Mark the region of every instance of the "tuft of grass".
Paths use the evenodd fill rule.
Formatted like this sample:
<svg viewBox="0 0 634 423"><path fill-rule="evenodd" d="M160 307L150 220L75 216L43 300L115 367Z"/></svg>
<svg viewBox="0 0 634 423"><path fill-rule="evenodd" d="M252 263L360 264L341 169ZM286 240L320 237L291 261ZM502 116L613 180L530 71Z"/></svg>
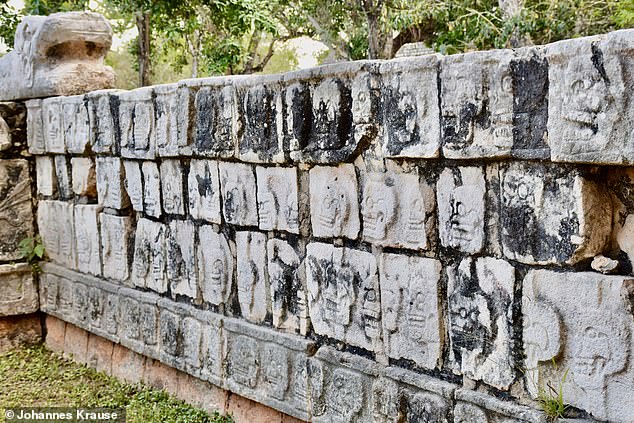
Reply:
<svg viewBox="0 0 634 423"><path fill-rule="evenodd" d="M195 408L165 393L140 384L134 385L125 384L112 377L83 365L67 360L39 345L14 349L0 355L0 409L14 407L93 407L126 408L128 423L233 423L233 419L221 415L216 412L210 414L203 410Z"/></svg>
<svg viewBox="0 0 634 423"><path fill-rule="evenodd" d="M565 413L569 406L564 403L563 398L563 386L566 381L568 373L568 369L567 369L557 387L553 387L549 382L547 385L548 390L540 386L538 393L537 400L545 414L552 422L556 419L565 417Z"/></svg>

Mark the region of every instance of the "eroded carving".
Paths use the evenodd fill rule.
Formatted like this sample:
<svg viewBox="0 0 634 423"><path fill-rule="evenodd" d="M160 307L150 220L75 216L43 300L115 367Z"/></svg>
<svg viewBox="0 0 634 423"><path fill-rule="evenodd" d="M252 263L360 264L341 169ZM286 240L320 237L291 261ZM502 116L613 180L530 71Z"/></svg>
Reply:
<svg viewBox="0 0 634 423"><path fill-rule="evenodd" d="M215 158L220 157L233 157L237 138L237 128L236 95L234 86L227 85L223 87L203 87L197 92L195 100L196 118L196 131L194 151L201 155Z"/></svg>
<svg viewBox="0 0 634 423"><path fill-rule="evenodd" d="M161 180L158 165L154 162L147 161L142 163L143 185L143 209L146 214L153 217L160 217L162 213L161 200Z"/></svg>
<svg viewBox="0 0 634 423"><path fill-rule="evenodd" d="M183 215L185 212L183 189L183 174L180 161L178 160L163 160L160 166L161 186L163 205L163 209L166 214L178 214Z"/></svg>
<svg viewBox="0 0 634 423"><path fill-rule="evenodd" d="M299 224L297 172L296 168L269 168L257 167L256 171L257 175L259 223L260 229L267 230L282 230L294 233L299 233Z"/></svg>
<svg viewBox="0 0 634 423"><path fill-rule="evenodd" d="M74 209L74 221L75 229L74 229L76 248L76 269L81 272L88 273L98 276L101 275L100 238L100 234L98 222L98 215L101 210L101 206L87 205L76 205Z"/></svg>
<svg viewBox="0 0 634 423"><path fill-rule="evenodd" d="M30 179L28 161L16 159L0 161L0 260L16 260L22 257L18 249L19 242L32 234L32 223L33 219L32 212Z"/></svg>
<svg viewBox="0 0 634 423"><path fill-rule="evenodd" d="M99 203L101 206L117 209L123 209L129 205L129 199L125 190L123 181L124 179L124 170L121 159L114 157L97 157L96 162L97 188Z"/></svg>
<svg viewBox="0 0 634 423"><path fill-rule="evenodd" d="M194 249L195 235L195 226L189 221L174 220L169 224L166 236L166 275L170 283L172 295L183 295L192 298L197 298L198 290L198 282L195 262L196 258Z"/></svg>
<svg viewBox="0 0 634 423"><path fill-rule="evenodd" d="M262 322L265 318L267 313L270 309L270 300L268 284L268 279L266 273L267 268L266 253L266 235L256 232L236 232L237 259L237 277L238 299L243 317L250 321L257 322Z"/></svg>
<svg viewBox="0 0 634 423"><path fill-rule="evenodd" d="M100 222L103 271L103 276L112 279L119 281L126 281L129 277L129 265L130 235L132 231L133 220L129 217L123 217L102 213L99 218Z"/></svg>
<svg viewBox="0 0 634 423"><path fill-rule="evenodd" d="M165 273L166 262L165 253L165 233L166 229L163 224L145 219L140 219L137 224L135 239L133 268L132 273L132 281L135 286L148 288L160 293L167 291L167 281Z"/></svg>
<svg viewBox="0 0 634 423"><path fill-rule="evenodd" d="M258 226L258 220L256 194L256 182L253 170L249 165L236 163L219 162L219 166L223 203L223 214L226 221L230 224L246 226Z"/></svg>
<svg viewBox="0 0 634 423"><path fill-rule="evenodd" d="M228 302L233 282L234 268L234 259L225 236L221 233L217 233L210 225L204 225L199 228L199 246L197 250L198 264L198 278L201 285L202 295L204 300L214 305L220 305Z"/></svg>
<svg viewBox="0 0 634 423"><path fill-rule="evenodd" d="M246 336L238 335L233 341L229 355L229 373L232 380L239 384L252 389L256 387L258 382L260 352L258 346L257 341Z"/></svg>
<svg viewBox="0 0 634 423"><path fill-rule="evenodd" d="M188 178L188 187L189 213L193 219L202 219L210 222L219 224L221 223L220 198L220 183L218 169L218 162L207 160L191 160Z"/></svg>
<svg viewBox="0 0 634 423"><path fill-rule="evenodd" d="M127 158L154 159L156 147L154 136L154 107L152 101L152 92L151 88L141 88L136 90L119 93L119 125L121 140L121 152L122 156Z"/></svg>

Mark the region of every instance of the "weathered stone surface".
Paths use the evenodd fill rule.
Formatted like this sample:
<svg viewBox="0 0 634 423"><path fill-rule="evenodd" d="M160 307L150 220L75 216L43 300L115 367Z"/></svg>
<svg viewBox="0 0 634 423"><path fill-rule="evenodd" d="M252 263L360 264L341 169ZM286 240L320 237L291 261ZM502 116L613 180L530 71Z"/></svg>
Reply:
<svg viewBox="0 0 634 423"><path fill-rule="evenodd" d="M27 264L16 264L14 265L0 265L0 316L9 316L33 313L39 310L39 303L38 290L34 280L31 267Z"/></svg>
<svg viewBox="0 0 634 423"><path fill-rule="evenodd" d="M634 382L634 372L630 358L634 346L631 334L634 329L634 318L631 311L631 303L634 290L634 281L619 276L606 276L595 273L559 273L543 270L530 271L524 282L522 302L527 374L527 387L533 395L549 384L563 388L563 401L588 411L598 419L622 422L631 421L634 417L634 401L630 392ZM563 372L567 372L566 382L562 384Z"/></svg>
<svg viewBox="0 0 634 423"><path fill-rule="evenodd" d="M180 155L187 155L191 153L190 137L189 133L190 127L190 108L193 107L193 99L189 89L185 86L180 86L176 84L171 84L167 85L160 85L153 87L154 95L154 103L156 118L156 124L154 133L155 139L155 143L158 155L165 157L172 157Z"/></svg>
<svg viewBox="0 0 634 423"><path fill-rule="evenodd" d="M58 193L59 199L66 200L72 199L73 189L72 191L71 172L69 162L66 156L61 155L54 156L56 179L57 183Z"/></svg>
<svg viewBox="0 0 634 423"><path fill-rule="evenodd" d="M415 249L429 249L431 243L429 239L433 234L433 217L435 210L435 196L432 187L422 181L418 174L376 173L369 173L363 177L363 190L361 206L361 213L363 217L363 239L377 245Z"/></svg>
<svg viewBox="0 0 634 423"><path fill-rule="evenodd" d="M71 269L75 268L75 260L74 209L72 204L59 201L39 201L37 215L38 226L47 255L52 261L65 266Z"/></svg>
<svg viewBox="0 0 634 423"><path fill-rule="evenodd" d="M484 393L463 389L458 389L455 394L457 401L454 410L454 418L456 423L506 423L510 421L524 423L545 423L549 420L545 414L537 410L508 401L503 401Z"/></svg>
<svg viewBox="0 0 634 423"><path fill-rule="evenodd" d="M72 189L74 194L82 197L95 198L97 197L97 187L95 163L91 158L85 157L71 157Z"/></svg>
<svg viewBox="0 0 634 423"><path fill-rule="evenodd" d="M359 213L359 207L357 197L357 180L354 166L350 164L342 164L337 167L315 167L310 170L310 197L311 219L313 235L317 237L345 237L351 239L357 239L360 230Z"/></svg>
<svg viewBox="0 0 634 423"><path fill-rule="evenodd" d="M256 193L256 182L253 168L249 165L237 163L220 162L219 167L223 204L223 214L227 223L242 226L258 226L258 219Z"/></svg>
<svg viewBox="0 0 634 423"><path fill-rule="evenodd" d="M213 223L221 224L222 222L220 205L221 201L220 196L220 184L218 168L218 162L209 160L191 160L188 178L188 190L189 212L190 216L195 219L201 219Z"/></svg>
<svg viewBox="0 0 634 423"><path fill-rule="evenodd" d="M89 273L97 276L101 275L100 233L98 221L98 215L101 210L101 206L95 205L76 205L74 208L74 222L75 228L74 232L76 245L77 259L76 269L84 273Z"/></svg>
<svg viewBox="0 0 634 423"><path fill-rule="evenodd" d="M458 168L446 168L441 174L437 184L437 195L440 239L443 246L454 248L467 253L477 253L482 250L484 241L485 194L486 186L483 170L478 167L462 167Z"/></svg>
<svg viewBox="0 0 634 423"><path fill-rule="evenodd" d="M163 205L163 209L166 214L176 214L183 215L185 212L185 199L183 191L183 173L180 161L178 160L163 160L160 166L161 186Z"/></svg>
<svg viewBox="0 0 634 423"><path fill-rule="evenodd" d="M166 240L167 277L170 282L172 295L183 295L193 298L197 298L198 288L196 266L196 257L194 249L195 235L195 226L189 221L173 220L169 225Z"/></svg>
<svg viewBox="0 0 634 423"><path fill-rule="evenodd" d="M66 152L66 149L63 126L63 118L60 98L55 97L42 100L42 111L43 133L45 151L48 153L58 153L62 154Z"/></svg>
<svg viewBox="0 0 634 423"><path fill-rule="evenodd" d="M161 200L161 179L158 165L154 162L145 161L142 165L143 183L143 211L149 216L160 218L162 213Z"/></svg>
<svg viewBox="0 0 634 423"><path fill-rule="evenodd" d="M389 357L397 359L404 358L412 360L421 367L432 369L438 366L442 347L442 339L440 325L439 302L440 300L438 286L440 280L442 267L440 262L436 260L395 254L383 254L380 265L382 324L386 353Z"/></svg>
<svg viewBox="0 0 634 423"><path fill-rule="evenodd" d="M231 294L234 278L234 259L226 238L222 233L217 233L211 225L204 225L199 228L198 235L197 261L198 277L203 300L217 306L227 303Z"/></svg>
<svg viewBox="0 0 634 423"><path fill-rule="evenodd" d="M135 239L133 269L132 270L132 281L135 287L145 287L160 293L167 292L168 282L166 275L166 270L165 235L166 230L165 225L146 219L141 218L137 223Z"/></svg>
<svg viewBox="0 0 634 423"><path fill-rule="evenodd" d="M20 159L0 160L0 223L0 260L16 260L21 257L18 249L18 245L22 239L32 235L33 224L30 178L28 161Z"/></svg>
<svg viewBox="0 0 634 423"><path fill-rule="evenodd" d="M280 230L295 233L299 232L298 181L296 168L271 168L257 167L256 172L257 176L259 227L264 230Z"/></svg>
<svg viewBox="0 0 634 423"><path fill-rule="evenodd" d="M144 209L144 195L143 176L139 162L130 160L124 160L123 162L125 173L125 177L124 184L126 192L130 200L130 203L134 211L142 212Z"/></svg>
<svg viewBox="0 0 634 423"><path fill-rule="evenodd" d="M38 99L25 101L25 104L27 108L27 140L29 148L29 152L32 154L42 154L46 152L46 148L44 138L44 132L42 108L42 100Z"/></svg>
<svg viewBox="0 0 634 423"><path fill-rule="evenodd" d="M205 326L201 336L201 362L200 377L218 386L223 386L223 378L225 370L223 359L224 360L226 353L227 343L224 330L222 326L223 322L220 315L209 313L198 313Z"/></svg>
<svg viewBox="0 0 634 423"><path fill-rule="evenodd" d="M376 260L372 254L347 248L337 248L328 244L312 243L307 246L307 283L310 318L316 333L372 351L382 350L381 339L381 308L378 275Z"/></svg>
<svg viewBox="0 0 634 423"><path fill-rule="evenodd" d="M133 221L131 217L118 216L102 213L100 217L101 240L103 271L104 277L118 281L126 281L129 277L129 271L130 265L129 261L131 246L130 236L133 230Z"/></svg>
<svg viewBox="0 0 634 423"><path fill-rule="evenodd" d="M228 158L234 156L237 143L237 101L235 88L231 85L223 86L205 86L198 90L195 98L196 124L193 151L197 154L214 158Z"/></svg>
<svg viewBox="0 0 634 423"><path fill-rule="evenodd" d="M430 55L422 58L412 59L403 59L382 64L380 68L383 83L382 92L383 122L385 126L383 144L383 154L387 157L405 157L428 158L438 157L440 149L440 116L438 102L438 56Z"/></svg>
<svg viewBox="0 0 634 423"><path fill-rule="evenodd" d="M65 139L67 151L74 154L84 154L90 141L90 123L87 104L88 104L83 95L78 96L64 97L60 99L62 111L64 139Z"/></svg>
<svg viewBox="0 0 634 423"><path fill-rule="evenodd" d="M119 119L119 102L116 96L117 91L97 91L87 94L88 109L90 125L93 132L90 134L92 151L99 154L104 153L114 154L119 152L120 148L120 134L115 124Z"/></svg>
<svg viewBox="0 0 634 423"><path fill-rule="evenodd" d="M55 195L57 191L57 182L53 158L48 156L35 156L36 172L37 193L48 197Z"/></svg>
<svg viewBox="0 0 634 423"><path fill-rule="evenodd" d="M237 277L238 299L243 317L250 321L258 323L263 321L271 308L268 281L267 272L266 247L266 235L256 232L237 232L236 237L237 259Z"/></svg>
<svg viewBox="0 0 634 423"><path fill-rule="evenodd" d="M0 60L0 78L3 82L0 92L0 100L7 100L79 94L97 89L108 88L114 84L114 74L111 68L104 65L104 59L112 41L112 29L103 16L90 12L54 13L49 16L26 16L17 28L13 50Z"/></svg>
<svg viewBox="0 0 634 423"><path fill-rule="evenodd" d="M99 204L105 207L117 209L125 209L129 204L129 198L124 187L124 182L125 174L121 159L117 157L96 157L96 164L97 190L98 194Z"/></svg>
<svg viewBox="0 0 634 423"><path fill-rule="evenodd" d="M504 254L507 258L529 264L573 264L586 258L590 258L602 252L606 247L610 236L612 207L609 195L595 182L587 179L576 169L556 167L552 165L520 163L516 162L502 168L500 177L501 205L500 215L502 243Z"/></svg>
<svg viewBox="0 0 634 423"><path fill-rule="evenodd" d="M154 108L152 100L152 87L145 87L136 90L120 92L118 96L119 104L119 128L121 140L121 155L126 158L149 159L154 159L156 152L156 148L154 132Z"/></svg>

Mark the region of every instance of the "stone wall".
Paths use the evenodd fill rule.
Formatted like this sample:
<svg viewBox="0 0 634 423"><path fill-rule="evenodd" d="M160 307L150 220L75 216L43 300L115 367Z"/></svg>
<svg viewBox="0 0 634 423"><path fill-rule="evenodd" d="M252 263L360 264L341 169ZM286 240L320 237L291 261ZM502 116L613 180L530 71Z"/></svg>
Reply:
<svg viewBox="0 0 634 423"><path fill-rule="evenodd" d="M50 259L39 282L42 311L188 374L298 418L318 422L422 421L461 422L546 421L533 401L540 389L563 384L564 400L578 409L578 415L623 423L634 419L633 308L634 206L634 153L633 101L634 31L621 31L602 36L566 41L543 47L335 65L282 75L200 79L130 91L95 91L86 95L27 101L29 149L36 157L39 229Z"/></svg>

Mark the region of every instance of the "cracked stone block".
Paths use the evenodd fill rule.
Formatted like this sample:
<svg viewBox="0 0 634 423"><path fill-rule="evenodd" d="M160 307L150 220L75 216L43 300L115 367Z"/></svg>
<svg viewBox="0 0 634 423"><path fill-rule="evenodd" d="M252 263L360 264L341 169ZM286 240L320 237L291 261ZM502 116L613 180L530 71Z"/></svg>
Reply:
<svg viewBox="0 0 634 423"><path fill-rule="evenodd" d="M90 123L87 104L83 95L64 97L60 99L63 116L63 125L64 137L66 141L66 146L69 153L78 154L84 154L90 141Z"/></svg>
<svg viewBox="0 0 634 423"><path fill-rule="evenodd" d="M37 312L39 308L39 298L31 267L27 264L5 264L0 266L0 316L10 316Z"/></svg>
<svg viewBox="0 0 634 423"><path fill-rule="evenodd" d="M477 253L482 250L484 243L485 193L486 187L483 170L477 167L461 167L457 168L447 168L441 173L437 185L437 195L440 239L443 246L454 248L467 253Z"/></svg>
<svg viewBox="0 0 634 423"><path fill-rule="evenodd" d="M205 329L201 334L201 359L202 363L200 373L202 379L213 383L219 386L221 385L221 378L224 372L223 361L226 351L226 341L223 330L221 326L221 321L217 319L210 319L205 325Z"/></svg>
<svg viewBox="0 0 634 423"><path fill-rule="evenodd" d="M187 155L191 153L189 130L190 106L193 101L191 97L190 90L186 87L182 87L175 84L170 84L166 85L159 85L154 87L154 101L156 117L156 125L154 133L156 148L159 156L166 157L174 157L182 154Z"/></svg>
<svg viewBox="0 0 634 423"><path fill-rule="evenodd" d="M91 139L91 148L94 153L101 154L113 154L118 153L120 146L117 142L117 133L118 129L115 125L115 116L118 121L119 111L119 103L116 95L117 91L98 91L87 95L89 119L92 130Z"/></svg>
<svg viewBox="0 0 634 423"><path fill-rule="evenodd" d="M183 215L185 212L183 185L183 171L179 160L163 160L160 166L161 186L163 205L163 211L167 214L176 214Z"/></svg>
<svg viewBox="0 0 634 423"><path fill-rule="evenodd" d="M147 159L154 159L156 152L156 148L154 134L154 122L155 118L151 87L145 87L134 90L122 92L118 94L119 106L119 127L121 139L121 155L126 158Z"/></svg>
<svg viewBox="0 0 634 423"><path fill-rule="evenodd" d="M142 163L143 185L143 210L147 215L158 218L162 215L161 201L161 179L158 165L154 162L146 161Z"/></svg>
<svg viewBox="0 0 634 423"><path fill-rule="evenodd" d="M183 334L187 334L183 338L183 355L186 369L190 372L192 372L201 367L201 330L203 329L201 323L195 319L190 317L185 317L182 322L183 330Z"/></svg>
<svg viewBox="0 0 634 423"><path fill-rule="evenodd" d="M364 175L361 208L361 212L363 219L363 239L376 245L414 249L429 249L431 245L430 239L433 235L435 207L435 195L433 191L433 187L423 181L417 174L383 173L371 173Z"/></svg>
<svg viewBox="0 0 634 423"><path fill-rule="evenodd" d="M476 380L480 380L499 389L508 389L515 377L513 369L513 322L512 313L515 272L514 267L506 261L485 257L476 260L469 258L463 259L459 265L447 268L448 284L449 331L451 347L449 359L454 372Z"/></svg>
<svg viewBox="0 0 634 423"><path fill-rule="evenodd" d="M20 159L0 160L0 219L3 223L0 227L0 260L16 260L22 257L17 248L21 240L32 235L33 230L32 225L33 217L30 179L28 161Z"/></svg>
<svg viewBox="0 0 634 423"><path fill-rule="evenodd" d="M46 148L44 138L44 131L42 107L42 100L38 99L25 101L25 104L27 108L27 137L28 149L30 153L35 155L39 154L43 154L46 152Z"/></svg>
<svg viewBox="0 0 634 423"><path fill-rule="evenodd" d="M57 191L57 178L56 176L53 158L49 156L35 156L36 172L36 176L37 190L38 194L49 197L55 195Z"/></svg>
<svg viewBox="0 0 634 423"><path fill-rule="evenodd" d="M600 420L623 422L634 420L634 399L631 394L631 387L634 382L634 372L629 359L633 350L634 316L632 312L632 299L634 295L634 281L626 277L601 275L597 273L562 273L545 270L536 270L528 273L524 281L522 301L524 350L526 354L527 388L534 397L547 386L562 386L564 403L584 409ZM568 373L563 385L564 372Z"/></svg>
<svg viewBox="0 0 634 423"><path fill-rule="evenodd" d="M231 294L234 277L234 259L226 237L221 233L216 232L211 225L204 225L199 228L199 241L197 253L198 279L201 285L202 296L205 301L217 306L227 303Z"/></svg>
<svg viewBox="0 0 634 423"><path fill-rule="evenodd" d="M75 227L74 231L76 246L76 255L77 263L75 268L81 272L85 273L89 273L97 276L101 276L101 256L100 247L101 247L98 217L102 207L97 205L76 205L74 208L74 223Z"/></svg>
<svg viewBox="0 0 634 423"><path fill-rule="evenodd" d="M260 352L258 342L254 339L243 335L235 336L228 346L227 359L227 372L231 381L238 385L251 390L257 386L259 370L260 357Z"/></svg>
<svg viewBox="0 0 634 423"><path fill-rule="evenodd" d="M380 68L383 84L382 88L384 135L382 148L384 156L391 157L435 158L439 156L440 148L440 115L438 103L438 88L437 84L439 63L438 56L434 55L429 55L421 58L397 60L384 63Z"/></svg>
<svg viewBox="0 0 634 423"><path fill-rule="evenodd" d="M372 140L377 134L379 125L377 124L381 99L381 80L376 68L371 65L366 69L359 72L354 78L352 82L351 92L352 100L352 112L354 139L357 145L362 142Z"/></svg>
<svg viewBox="0 0 634 423"><path fill-rule="evenodd" d="M266 239L266 235L258 232L236 232L237 264L237 276L238 298L242 315L246 319L255 323L261 323L271 309L267 274Z"/></svg>
<svg viewBox="0 0 634 423"><path fill-rule="evenodd" d="M70 165L67 157L62 155L54 156L56 178L59 197L60 199L65 200L72 198L73 190L72 191L71 170Z"/></svg>
<svg viewBox="0 0 634 423"><path fill-rule="evenodd" d="M548 46L546 52L549 64L549 91L548 130L553 162L565 162L610 164L632 163L634 159L634 138L632 134L632 113L629 106L632 100L631 90L632 82L629 70L634 63L634 36L632 31L619 31L607 36L597 37L587 37L555 43Z"/></svg>
<svg viewBox="0 0 634 423"><path fill-rule="evenodd" d="M57 153L62 154L66 153L66 147L64 135L62 108L60 98L55 97L42 100L42 109L43 132L45 149L47 153Z"/></svg>
<svg viewBox="0 0 634 423"><path fill-rule="evenodd" d="M357 197L357 180L354 166L350 164L342 164L337 167L314 167L309 171L310 185L310 197L311 219L313 235L317 237L345 237L351 239L357 239L360 230L359 213L359 207Z"/></svg>
<svg viewBox="0 0 634 423"><path fill-rule="evenodd" d="M256 167L257 181L257 191L259 222L259 228L263 230L276 230L287 231L295 234L299 233L298 179L296 168L272 168Z"/></svg>
<svg viewBox="0 0 634 423"><path fill-rule="evenodd" d="M37 216L38 226L42 240L47 256L54 262L71 269L75 268L75 255L74 212L74 208L72 204L60 201L56 201L40 200L38 204Z"/></svg>
<svg viewBox="0 0 634 423"><path fill-rule="evenodd" d="M167 277L171 285L171 291L173 295L183 295L192 298L197 298L198 288L194 246L195 238L195 228L192 222L186 221L175 220L169 223L166 239Z"/></svg>
<svg viewBox="0 0 634 423"><path fill-rule="evenodd" d="M256 181L252 166L246 164L236 163L219 162L219 168L223 202L223 214L227 223L235 225L246 226L258 226L258 219L256 193Z"/></svg>
<svg viewBox="0 0 634 423"><path fill-rule="evenodd" d="M74 194L79 196L93 198L97 198L97 185L95 164L92 158L86 157L71 157L72 189Z"/></svg>
<svg viewBox="0 0 634 423"><path fill-rule="evenodd" d="M295 247L286 241L279 239L270 239L267 244L268 271L270 284L273 320L274 327L294 333L306 334L308 330L308 306L306 290L302 278L304 271L304 263Z"/></svg>
<svg viewBox="0 0 634 423"><path fill-rule="evenodd" d="M133 219L130 217L118 216L102 213L100 216L101 240L103 271L104 277L118 281L124 281L128 280L130 273L129 252L131 248L131 242L130 237L133 231Z"/></svg>
<svg viewBox="0 0 634 423"><path fill-rule="evenodd" d="M381 307L377 264L374 257L371 253L345 248L338 248L328 244L312 243L307 246L307 282L310 319L316 333L371 351L378 351L382 349L381 340Z"/></svg>
<svg viewBox="0 0 634 423"><path fill-rule="evenodd" d="M508 401L501 400L482 392L464 389L458 389L455 394L457 400L453 411L455 423L506 423L511 421L521 423L546 423L550 420L544 412ZM559 419L562 421L568 421L568 419Z"/></svg>
<svg viewBox="0 0 634 423"><path fill-rule="evenodd" d="M124 187L129 198L133 210L139 212L143 212L144 199L143 198L143 176L140 163L136 161L128 160L124 160L123 162L125 173Z"/></svg>
<svg viewBox="0 0 634 423"><path fill-rule="evenodd" d="M135 287L147 288L159 293L163 293L167 291L168 283L166 276L166 265L165 236L166 228L163 224L146 219L140 218L137 224L135 236L134 255L132 274L132 281Z"/></svg>
<svg viewBox="0 0 634 423"><path fill-rule="evenodd" d="M500 216L502 245L504 254L507 258L528 264L574 264L582 260L602 253L608 244L611 231L612 204L608 194L598 183L585 178L579 170L544 164L530 164L517 162L502 168L500 180L501 202Z"/></svg>
<svg viewBox="0 0 634 423"><path fill-rule="evenodd" d="M189 215L194 219L201 219L213 223L221 224L222 222L220 206L221 202L220 195L220 183L218 167L218 162L209 160L191 160L188 178Z"/></svg>
<svg viewBox="0 0 634 423"><path fill-rule="evenodd" d="M237 134L238 120L236 90L232 85L212 87L206 86L198 90L195 99L196 121L196 131L193 149L194 153L207 157L216 158L229 158L234 156L237 142Z"/></svg>
<svg viewBox="0 0 634 423"><path fill-rule="evenodd" d="M270 397L282 401L285 399L285 395L289 387L289 382L290 358L288 349L278 345L270 343L267 343L262 346L261 355L262 389L264 389Z"/></svg>
<svg viewBox="0 0 634 423"><path fill-rule="evenodd" d="M117 157L96 157L96 166L97 189L99 204L105 207L117 209L125 209L129 204L129 198L125 190L124 185L125 174L121 159Z"/></svg>
<svg viewBox="0 0 634 423"><path fill-rule="evenodd" d="M380 285L383 337L387 355L392 358L413 360L418 366L429 369L437 368L441 356L442 346L439 306L439 284L442 266L438 260L386 253L381 256L380 271L381 287Z"/></svg>

